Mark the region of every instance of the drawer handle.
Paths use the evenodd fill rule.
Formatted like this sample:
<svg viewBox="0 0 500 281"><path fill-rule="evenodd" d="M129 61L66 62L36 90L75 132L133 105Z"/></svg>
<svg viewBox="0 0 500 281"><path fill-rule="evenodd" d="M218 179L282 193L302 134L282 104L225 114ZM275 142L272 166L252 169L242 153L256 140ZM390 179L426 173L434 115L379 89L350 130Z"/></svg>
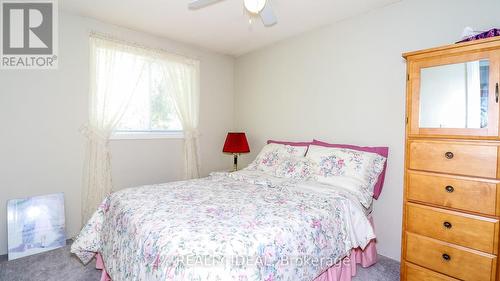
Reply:
<svg viewBox="0 0 500 281"><path fill-rule="evenodd" d="M454 156L455 155L451 152L447 152L446 151L445 156L447 159L452 159Z"/></svg>
<svg viewBox="0 0 500 281"><path fill-rule="evenodd" d="M446 186L445 189L448 193L450 193L454 192L454 187L449 185L450 186Z"/></svg>
<svg viewBox="0 0 500 281"><path fill-rule="evenodd" d="M495 98L497 104L499 101L499 83L496 83L495 88Z"/></svg>
<svg viewBox="0 0 500 281"><path fill-rule="evenodd" d="M451 260L451 256L445 253L445 254L442 255L442 258L446 261L450 261Z"/></svg>
<svg viewBox="0 0 500 281"><path fill-rule="evenodd" d="M449 222L445 221L443 224L444 227L448 229L451 229L452 228L452 224Z"/></svg>

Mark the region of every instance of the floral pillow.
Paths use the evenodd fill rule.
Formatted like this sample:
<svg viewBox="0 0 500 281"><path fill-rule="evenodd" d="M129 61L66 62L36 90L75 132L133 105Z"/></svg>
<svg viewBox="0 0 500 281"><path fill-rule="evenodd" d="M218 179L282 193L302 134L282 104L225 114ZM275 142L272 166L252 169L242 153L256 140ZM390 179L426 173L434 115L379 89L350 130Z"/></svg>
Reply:
<svg viewBox="0 0 500 281"><path fill-rule="evenodd" d="M315 169L314 167L314 163L310 160L304 157L299 157L293 156L284 159L280 162L275 172L276 177L296 179L297 180L306 180L310 178L314 173Z"/></svg>
<svg viewBox="0 0 500 281"><path fill-rule="evenodd" d="M362 204L367 208L371 205L374 188L379 176L383 169L386 158L375 153L361 151L343 148L334 148L311 145L309 149L306 157L315 163L315 167L314 177L319 182L335 186L343 187L349 190L356 195Z"/></svg>
<svg viewBox="0 0 500 281"><path fill-rule="evenodd" d="M308 147L303 147L286 145L273 143L265 145L264 147L253 162L249 165L249 169L259 170L274 175L280 163L285 159L298 156L303 157Z"/></svg>

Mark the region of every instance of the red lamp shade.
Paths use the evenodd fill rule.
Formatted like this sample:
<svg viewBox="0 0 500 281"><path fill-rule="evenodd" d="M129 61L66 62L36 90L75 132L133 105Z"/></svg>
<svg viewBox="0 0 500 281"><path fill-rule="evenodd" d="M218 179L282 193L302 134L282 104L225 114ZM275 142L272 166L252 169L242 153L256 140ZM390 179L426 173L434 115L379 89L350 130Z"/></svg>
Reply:
<svg viewBox="0 0 500 281"><path fill-rule="evenodd" d="M250 150L245 133L241 132L229 132L227 135L223 149L223 152L228 153L248 153L251 151Z"/></svg>

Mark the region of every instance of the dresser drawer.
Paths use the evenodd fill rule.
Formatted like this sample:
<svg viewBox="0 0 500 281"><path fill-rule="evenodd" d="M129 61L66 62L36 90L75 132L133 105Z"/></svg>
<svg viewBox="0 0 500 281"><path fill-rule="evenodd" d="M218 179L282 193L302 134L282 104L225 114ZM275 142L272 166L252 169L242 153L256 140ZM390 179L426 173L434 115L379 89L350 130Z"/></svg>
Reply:
<svg viewBox="0 0 500 281"><path fill-rule="evenodd" d="M411 141L409 149L410 158L409 167L410 169L445 173L474 176L490 178L496 178L497 172L497 146L493 145L479 145L475 143L442 142L434 141Z"/></svg>
<svg viewBox="0 0 500 281"><path fill-rule="evenodd" d="M407 203L406 208L407 221L406 230L410 232L433 238L489 253L496 254L497 248L496 246L498 233L498 220L480 217L447 210L429 207L411 203Z"/></svg>
<svg viewBox="0 0 500 281"><path fill-rule="evenodd" d="M410 263L405 263L405 271L406 281L459 281L458 279L452 278L423 268Z"/></svg>
<svg viewBox="0 0 500 281"><path fill-rule="evenodd" d="M474 179L463 177L444 175L438 175L412 171L408 171L408 182L407 199L463 210L490 215L497 215L497 203L498 199L497 194L497 180L490 180Z"/></svg>
<svg viewBox="0 0 500 281"><path fill-rule="evenodd" d="M466 281L472 281L494 280L496 265L496 256L469 249L415 234L406 232L406 260L426 268Z"/></svg>

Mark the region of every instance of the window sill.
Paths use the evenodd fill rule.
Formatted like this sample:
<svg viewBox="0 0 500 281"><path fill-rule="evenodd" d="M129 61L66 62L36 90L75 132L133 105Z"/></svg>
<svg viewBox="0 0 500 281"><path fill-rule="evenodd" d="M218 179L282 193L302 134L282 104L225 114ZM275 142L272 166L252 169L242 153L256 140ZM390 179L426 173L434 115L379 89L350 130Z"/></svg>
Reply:
<svg viewBox="0 0 500 281"><path fill-rule="evenodd" d="M138 140L159 139L183 139L184 135L183 131L167 131L165 132L114 132L111 137L110 140Z"/></svg>

